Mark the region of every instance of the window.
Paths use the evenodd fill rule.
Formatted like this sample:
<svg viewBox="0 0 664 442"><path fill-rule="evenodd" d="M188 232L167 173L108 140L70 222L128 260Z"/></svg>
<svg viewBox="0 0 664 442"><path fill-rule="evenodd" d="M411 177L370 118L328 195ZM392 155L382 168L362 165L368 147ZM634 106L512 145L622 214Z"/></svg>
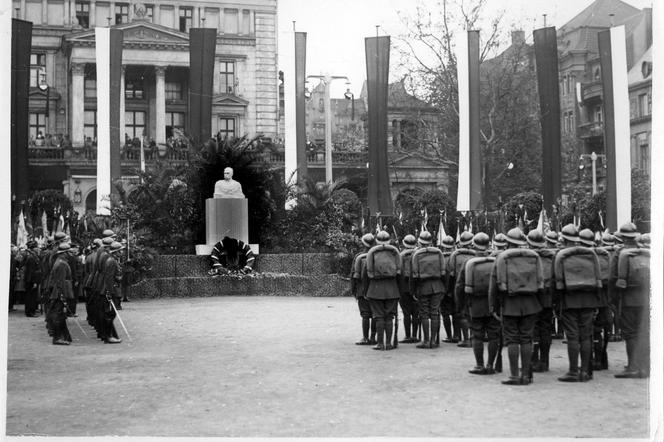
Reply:
<svg viewBox="0 0 664 442"><path fill-rule="evenodd" d="M125 80L125 99L137 99L139 100L144 98L144 83L142 78L129 78Z"/></svg>
<svg viewBox="0 0 664 442"><path fill-rule="evenodd" d="M42 2L33 0L26 0L25 5L25 20L30 21L34 24L42 24Z"/></svg>
<svg viewBox="0 0 664 442"><path fill-rule="evenodd" d="M202 24L203 27L213 28L218 29L219 25L219 9L209 8L205 8L204 12L205 16L205 20Z"/></svg>
<svg viewBox="0 0 664 442"><path fill-rule="evenodd" d="M235 118L229 118L223 117L219 119L219 135L221 139L231 139L235 137Z"/></svg>
<svg viewBox="0 0 664 442"><path fill-rule="evenodd" d="M238 9L224 9L224 23L223 32L229 34L238 34Z"/></svg>
<svg viewBox="0 0 664 442"><path fill-rule="evenodd" d="M222 93L235 94L235 63L232 61L220 61L220 89Z"/></svg>
<svg viewBox="0 0 664 442"><path fill-rule="evenodd" d="M144 18L149 22L154 22L154 18L153 20L154 14L154 5L145 5L145 14Z"/></svg>
<svg viewBox="0 0 664 442"><path fill-rule="evenodd" d="M650 167L650 158L649 148L648 133L645 132L637 134L637 138L638 154L639 168L644 171L649 171Z"/></svg>
<svg viewBox="0 0 664 442"><path fill-rule="evenodd" d="M645 93L638 96L638 117L643 117L651 114L651 102L650 95Z"/></svg>
<svg viewBox="0 0 664 442"><path fill-rule="evenodd" d="M84 28L89 28L89 2L77 1L76 4L75 14L78 21L78 24Z"/></svg>
<svg viewBox="0 0 664 442"><path fill-rule="evenodd" d="M84 98L97 98L96 68L95 65L86 64L85 68L84 77Z"/></svg>
<svg viewBox="0 0 664 442"><path fill-rule="evenodd" d="M171 6L162 4L159 8L160 17L159 18L159 24L166 27L172 28L174 27L173 18L173 9Z"/></svg>
<svg viewBox="0 0 664 442"><path fill-rule="evenodd" d="M188 32L192 25L193 8L188 7L179 7L179 30L182 32Z"/></svg>
<svg viewBox="0 0 664 442"><path fill-rule="evenodd" d="M36 87L39 85L40 77L40 73L43 73L45 76L46 60L46 55L44 54L32 53L30 56L30 87ZM48 80L45 77L44 80Z"/></svg>
<svg viewBox="0 0 664 442"><path fill-rule="evenodd" d="M40 131L44 136L46 132L46 113L29 113L29 137L35 140Z"/></svg>
<svg viewBox="0 0 664 442"><path fill-rule="evenodd" d="M182 112L166 112L166 118L165 122L166 124L166 137L167 139L173 136L173 129L177 129L184 132L184 126L185 114Z"/></svg>
<svg viewBox="0 0 664 442"><path fill-rule="evenodd" d="M129 5L127 4L116 4L115 7L115 24L128 23L129 21Z"/></svg>
<svg viewBox="0 0 664 442"><path fill-rule="evenodd" d="M602 107L603 106L599 105L594 107L594 117L593 121L599 123L603 122Z"/></svg>
<svg viewBox="0 0 664 442"><path fill-rule="evenodd" d="M249 35L251 31L251 24L250 19L251 15L249 10L243 10L242 13L242 24L241 33L245 35Z"/></svg>
<svg viewBox="0 0 664 442"><path fill-rule="evenodd" d="M165 100L182 100L182 83L178 82L165 82Z"/></svg>
<svg viewBox="0 0 664 442"><path fill-rule="evenodd" d="M145 112L141 111L125 111L125 131L131 139L138 138L142 137L144 133L145 129Z"/></svg>
<svg viewBox="0 0 664 442"><path fill-rule="evenodd" d="M89 137L91 141L96 141L97 137L97 112L93 110L84 110L84 134L86 141Z"/></svg>
<svg viewBox="0 0 664 442"><path fill-rule="evenodd" d="M567 113L564 113L563 122L563 131L564 133L568 133L569 131L569 117Z"/></svg>
<svg viewBox="0 0 664 442"><path fill-rule="evenodd" d="M48 24L50 25L63 26L68 18L65 14L65 3L62 1L48 1L47 16L48 14Z"/></svg>
<svg viewBox="0 0 664 442"><path fill-rule="evenodd" d="M594 80L597 81L601 80L601 71L600 67L596 67L594 70L593 75Z"/></svg>

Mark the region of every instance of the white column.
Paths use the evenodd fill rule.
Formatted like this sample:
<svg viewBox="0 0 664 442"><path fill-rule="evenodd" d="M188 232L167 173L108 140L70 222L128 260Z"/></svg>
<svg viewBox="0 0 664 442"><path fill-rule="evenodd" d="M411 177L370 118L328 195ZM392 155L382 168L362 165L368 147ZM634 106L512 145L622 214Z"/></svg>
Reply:
<svg viewBox="0 0 664 442"><path fill-rule="evenodd" d="M192 23L191 27L201 27L201 23L200 20L201 16L199 7L193 7L192 19Z"/></svg>
<svg viewBox="0 0 664 442"><path fill-rule="evenodd" d="M89 12L89 28L91 29L95 27L96 23L96 5L95 0L90 1Z"/></svg>
<svg viewBox="0 0 664 442"><path fill-rule="evenodd" d="M173 29L178 30L179 30L179 8L177 5L173 5Z"/></svg>
<svg viewBox="0 0 664 442"><path fill-rule="evenodd" d="M65 0L64 5L64 12L65 16L63 24L67 26L71 25L71 15L70 4L70 0Z"/></svg>
<svg viewBox="0 0 664 442"><path fill-rule="evenodd" d="M48 1L46 0L42 0L42 24L48 24Z"/></svg>
<svg viewBox="0 0 664 442"><path fill-rule="evenodd" d="M74 146L82 146L84 142L84 70L85 64L81 63L72 63L71 67L72 83L72 106L70 111L71 119L70 137Z"/></svg>
<svg viewBox="0 0 664 442"><path fill-rule="evenodd" d="M20 3L20 18L24 20L25 20L26 16L26 0L21 0Z"/></svg>
<svg viewBox="0 0 664 442"><path fill-rule="evenodd" d="M122 67L121 73L120 92L121 90L120 105L120 142L123 146L125 139L125 134L126 130L125 125L125 75L126 67L124 64Z"/></svg>
<svg viewBox="0 0 664 442"><path fill-rule="evenodd" d="M111 19L110 26L115 25L115 2L110 2L109 5L109 17L111 17ZM108 21L106 20L104 24L104 25L108 25Z"/></svg>
<svg viewBox="0 0 664 442"><path fill-rule="evenodd" d="M155 127L156 132L154 137L157 144L162 144L166 143L165 130L166 123L165 118L165 66L155 66L156 90L155 102L156 128Z"/></svg>

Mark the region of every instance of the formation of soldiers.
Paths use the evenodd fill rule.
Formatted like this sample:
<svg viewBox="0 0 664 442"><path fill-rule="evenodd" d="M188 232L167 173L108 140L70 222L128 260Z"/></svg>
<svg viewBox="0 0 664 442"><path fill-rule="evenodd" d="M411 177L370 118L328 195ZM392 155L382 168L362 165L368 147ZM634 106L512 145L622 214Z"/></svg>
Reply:
<svg viewBox="0 0 664 442"><path fill-rule="evenodd" d="M393 350L401 343L418 343L416 348L433 349L440 346L441 317L447 337L444 341L473 349L475 364L468 372L478 375L490 375L502 371L502 348L506 346L509 365L509 377L501 382L507 385L527 385L533 382L533 372L549 372L549 355L555 323L561 325L567 342L569 370L557 380L564 382L587 382L593 378L593 371L608 369L607 346L614 330L621 330L626 349L628 364L615 378L648 378L649 372L650 234L640 235L633 223L626 223L614 234L605 233L598 241L592 231L569 224L559 232L530 231L527 236L517 227L492 239L485 233L462 233L457 243L448 235L439 246L434 246L432 235L425 230L417 237L406 234L399 250L387 231L364 235L361 239L365 249L354 258L351 273L352 292L357 300L362 322L362 338L356 345L373 345L374 350ZM398 304L403 314L404 340L398 341Z"/></svg>
<svg viewBox="0 0 664 442"><path fill-rule="evenodd" d="M40 302L45 316L46 328L54 345L68 345L73 341L67 325L67 318L78 318L76 311L80 291L84 296L88 323L96 330L98 338L106 343L113 344L121 342L113 322L121 305L122 297L120 289L122 274L119 252L125 247L116 240L116 234L110 229L103 232L103 239L95 239L89 248L89 253L84 256L80 254L78 245L72 245L66 234L57 232L44 249L39 249L37 242L33 240L28 241L23 260L25 288L24 302L26 317L39 317Z"/></svg>

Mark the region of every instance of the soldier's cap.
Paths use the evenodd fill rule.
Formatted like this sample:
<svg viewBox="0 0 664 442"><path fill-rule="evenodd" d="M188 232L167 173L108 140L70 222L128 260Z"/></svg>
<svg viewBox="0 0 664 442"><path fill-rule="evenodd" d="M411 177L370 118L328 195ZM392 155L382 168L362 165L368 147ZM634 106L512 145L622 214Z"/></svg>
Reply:
<svg viewBox="0 0 664 442"><path fill-rule="evenodd" d="M473 245L475 249L480 250L487 250L490 240L489 236L486 233L482 232L478 232L478 233L474 235L472 242Z"/></svg>
<svg viewBox="0 0 664 442"><path fill-rule="evenodd" d="M442 243L442 247L447 249L451 249L454 248L455 243L454 240L450 235L447 235L443 238Z"/></svg>
<svg viewBox="0 0 664 442"><path fill-rule="evenodd" d="M37 240L36 242L33 238L32 240L30 240L26 243L26 247L29 249L36 248L38 245Z"/></svg>
<svg viewBox="0 0 664 442"><path fill-rule="evenodd" d="M558 240L558 233L552 230L548 232L547 232L545 236L545 241L549 243L554 245L557 244Z"/></svg>
<svg viewBox="0 0 664 442"><path fill-rule="evenodd" d="M362 244L366 247L371 247L376 244L375 243L375 239L373 235L374 234L368 233L364 235L363 235L361 239Z"/></svg>
<svg viewBox="0 0 664 442"><path fill-rule="evenodd" d="M59 242L64 240L68 237L67 236L65 233L61 232L56 232L54 235L54 240L55 242Z"/></svg>
<svg viewBox="0 0 664 442"><path fill-rule="evenodd" d="M546 244L545 238L539 230L531 230L528 234L526 240L529 245L534 248L543 248Z"/></svg>
<svg viewBox="0 0 664 442"><path fill-rule="evenodd" d="M463 246L467 246L471 244L473 238L473 234L467 231L464 231L460 236L459 241L459 245L463 247Z"/></svg>
<svg viewBox="0 0 664 442"><path fill-rule="evenodd" d="M95 238L92 243L93 247L100 247L104 244L103 243L102 239L98 238Z"/></svg>
<svg viewBox="0 0 664 442"><path fill-rule="evenodd" d="M526 245L526 239L524 233L517 226L509 230L506 236L506 239L509 243L521 246Z"/></svg>
<svg viewBox="0 0 664 442"><path fill-rule="evenodd" d="M507 240L506 235L502 233L498 233L493 239L493 243L495 247L503 247L507 245Z"/></svg>
<svg viewBox="0 0 664 442"><path fill-rule="evenodd" d="M562 238L568 241L573 242L579 242L579 233L577 227L573 224L570 223L563 227L561 231Z"/></svg>
<svg viewBox="0 0 664 442"><path fill-rule="evenodd" d="M611 246L615 244L615 238L612 234L608 233L604 233L602 236L601 241L602 245Z"/></svg>
<svg viewBox="0 0 664 442"><path fill-rule="evenodd" d="M114 241L113 238L109 237L106 237L102 239L102 244L107 247L111 245Z"/></svg>
<svg viewBox="0 0 664 442"><path fill-rule="evenodd" d="M620 236L618 231L617 231L612 234L616 243L622 244L624 242L622 237Z"/></svg>
<svg viewBox="0 0 664 442"><path fill-rule="evenodd" d="M579 240L581 243L591 247L595 245L594 240L594 233L589 229L584 229L579 232Z"/></svg>
<svg viewBox="0 0 664 442"><path fill-rule="evenodd" d="M58 245L56 252L57 253L62 253L67 252L69 251L71 247L69 243L67 242L63 242Z"/></svg>
<svg viewBox="0 0 664 442"><path fill-rule="evenodd" d="M423 231L419 234L418 241L421 245L430 245L432 242L432 236L430 232L426 231Z"/></svg>
<svg viewBox="0 0 664 442"><path fill-rule="evenodd" d="M389 244L390 239L390 235L387 231L383 230L379 232L378 232L375 239L377 244L385 245Z"/></svg>
<svg viewBox="0 0 664 442"><path fill-rule="evenodd" d="M618 231L615 235L620 238L636 238L639 234L636 227L633 223L629 222L622 225L621 226Z"/></svg>
<svg viewBox="0 0 664 442"><path fill-rule="evenodd" d="M121 250L125 248L124 247L121 242L113 241L110 246L110 252L113 253Z"/></svg>
<svg viewBox="0 0 664 442"><path fill-rule="evenodd" d="M644 247L649 248L651 243L651 238L650 233L645 233L641 235L641 242Z"/></svg>
<svg viewBox="0 0 664 442"><path fill-rule="evenodd" d="M103 237L110 237L114 238L116 235L111 229L107 229L103 231L102 234Z"/></svg>
<svg viewBox="0 0 664 442"><path fill-rule="evenodd" d="M406 235L402 241L403 246L406 248L414 248L417 244L417 240L414 235L409 234L407 235Z"/></svg>

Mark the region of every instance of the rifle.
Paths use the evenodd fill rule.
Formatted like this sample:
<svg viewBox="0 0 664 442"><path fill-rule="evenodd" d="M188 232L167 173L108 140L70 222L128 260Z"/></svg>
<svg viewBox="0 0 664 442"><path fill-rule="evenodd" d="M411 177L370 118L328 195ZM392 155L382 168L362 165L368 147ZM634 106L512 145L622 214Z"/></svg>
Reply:
<svg viewBox="0 0 664 442"><path fill-rule="evenodd" d="M394 329L393 344L393 348L398 348L398 325L399 321L398 310L398 302L397 305L395 309L395 322Z"/></svg>
<svg viewBox="0 0 664 442"><path fill-rule="evenodd" d="M117 309L113 302L111 297L107 294L107 299L112 307L116 314L116 316L120 323L125 333L129 339L131 341L133 340L132 339L128 331L123 322Z"/></svg>
<svg viewBox="0 0 664 442"><path fill-rule="evenodd" d="M499 339L499 344L496 358L495 363L495 371L498 373L502 373L503 368L502 357L502 350L504 345L503 340L503 327L502 316L497 315L494 311L493 315L501 324Z"/></svg>

